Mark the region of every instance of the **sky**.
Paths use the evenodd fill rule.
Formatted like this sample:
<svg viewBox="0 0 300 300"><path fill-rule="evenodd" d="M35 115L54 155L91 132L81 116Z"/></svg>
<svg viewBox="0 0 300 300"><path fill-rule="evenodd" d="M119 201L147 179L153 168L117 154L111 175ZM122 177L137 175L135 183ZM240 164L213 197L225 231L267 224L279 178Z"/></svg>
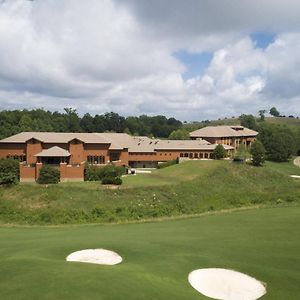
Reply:
<svg viewBox="0 0 300 300"><path fill-rule="evenodd" d="M300 0L294 0L132 0L0 0L0 109L41 108L62 111L65 106L75 108L81 114L88 112L93 115L113 111L125 116L146 114L151 115L163 114L169 117L173 116L183 121L192 121L237 116L246 113L258 114L258 110L276 107L282 114L300 116Z"/></svg>

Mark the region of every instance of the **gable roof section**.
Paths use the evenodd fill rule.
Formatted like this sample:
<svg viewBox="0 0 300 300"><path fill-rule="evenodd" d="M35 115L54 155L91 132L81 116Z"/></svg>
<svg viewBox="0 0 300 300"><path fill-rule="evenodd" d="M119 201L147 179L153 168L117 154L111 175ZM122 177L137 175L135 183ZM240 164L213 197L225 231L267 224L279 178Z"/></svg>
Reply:
<svg viewBox="0 0 300 300"><path fill-rule="evenodd" d="M67 133L47 132L24 132L17 134L7 138L0 140L1 143L25 143L32 138L40 141L46 143L67 143L75 139L79 140L85 143L100 143L107 144L111 143L104 138L105 137L100 136L96 133Z"/></svg>
<svg viewBox="0 0 300 300"><path fill-rule="evenodd" d="M190 133L190 137L194 137L195 138L199 137L203 138L214 137L238 137L255 136L259 133L255 131L239 125L235 126L208 126L197 130Z"/></svg>
<svg viewBox="0 0 300 300"><path fill-rule="evenodd" d="M68 151L57 146L55 146L48 149L44 150L39 153L33 156L40 157L69 157L71 155Z"/></svg>

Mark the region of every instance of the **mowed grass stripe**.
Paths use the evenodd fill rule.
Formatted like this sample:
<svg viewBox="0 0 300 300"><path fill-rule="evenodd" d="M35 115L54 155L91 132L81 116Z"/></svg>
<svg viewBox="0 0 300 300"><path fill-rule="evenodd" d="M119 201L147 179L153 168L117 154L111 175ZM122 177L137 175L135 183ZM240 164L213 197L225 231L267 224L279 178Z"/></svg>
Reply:
<svg viewBox="0 0 300 300"><path fill-rule="evenodd" d="M82 299L125 300L206 299L191 288L186 280L189 272L197 268L218 267L233 269L250 275L267 283L267 294L261 299L286 300L300 299L300 274L299 270L300 260L300 207L289 207L236 212L228 214L154 223L106 226L85 226L50 228L45 227L23 228L0 228L0 298L9 300L14 299ZM114 266L104 266L66 262L65 257L75 250L100 247L113 250L119 253L125 259L122 264Z"/></svg>

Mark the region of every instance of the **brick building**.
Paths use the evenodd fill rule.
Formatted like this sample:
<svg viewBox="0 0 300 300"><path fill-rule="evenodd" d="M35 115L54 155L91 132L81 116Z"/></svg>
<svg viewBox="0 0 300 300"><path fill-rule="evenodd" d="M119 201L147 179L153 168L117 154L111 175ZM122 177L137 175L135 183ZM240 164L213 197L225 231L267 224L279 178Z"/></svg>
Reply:
<svg viewBox="0 0 300 300"><path fill-rule="evenodd" d="M124 133L65 133L43 132L23 132L13 136L0 140L0 158L5 158L12 157L20 161L20 180L23 182L35 181L39 175L39 171L43 164L49 164L59 168L61 181L82 181L84 177L84 167L85 163L101 166L111 163L121 166L127 166L137 168L156 167L159 162L163 162L175 159L205 159L212 158L213 151L217 144L200 138L193 140L169 140L151 139L147 137L134 137ZM231 145L223 144L228 156L232 156L234 149Z"/></svg>

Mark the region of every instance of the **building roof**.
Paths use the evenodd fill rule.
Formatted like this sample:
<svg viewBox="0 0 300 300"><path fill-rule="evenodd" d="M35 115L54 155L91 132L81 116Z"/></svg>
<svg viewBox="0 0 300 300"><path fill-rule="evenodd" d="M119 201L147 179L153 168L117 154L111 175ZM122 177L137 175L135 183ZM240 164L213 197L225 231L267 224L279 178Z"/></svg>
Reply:
<svg viewBox="0 0 300 300"><path fill-rule="evenodd" d="M238 137L255 136L259 133L255 131L239 125L234 125L236 126L208 126L197 130L190 133L190 137L196 138L199 137L203 138L216 137L214 138L223 137Z"/></svg>
<svg viewBox="0 0 300 300"><path fill-rule="evenodd" d="M207 150L214 149L215 146L203 139L191 140L168 140L154 139L144 136L131 136L125 133L65 133L43 132L23 132L2 140L1 139L0 143L25 143L29 140L34 138L44 143L65 144L75 139L77 139L85 143L101 144L105 144L109 145L109 150L119 150L128 149L128 153L153 153L160 150L177 150L181 151L188 150ZM53 147L49 149L42 152L36 155L38 156L70 156L69 152L59 147ZM224 149L231 149L231 146L224 145ZM52 148L51 152L48 151Z"/></svg>
<svg viewBox="0 0 300 300"><path fill-rule="evenodd" d="M40 157L69 157L71 155L68 151L57 146L55 146L48 149L44 150L39 153L33 156Z"/></svg>
<svg viewBox="0 0 300 300"><path fill-rule="evenodd" d="M24 132L17 134L7 138L0 140L1 143L25 143L32 138L40 141L46 143L67 143L75 139L80 140L85 143L100 143L109 144L109 142L102 136L96 133L67 133L47 132Z"/></svg>

